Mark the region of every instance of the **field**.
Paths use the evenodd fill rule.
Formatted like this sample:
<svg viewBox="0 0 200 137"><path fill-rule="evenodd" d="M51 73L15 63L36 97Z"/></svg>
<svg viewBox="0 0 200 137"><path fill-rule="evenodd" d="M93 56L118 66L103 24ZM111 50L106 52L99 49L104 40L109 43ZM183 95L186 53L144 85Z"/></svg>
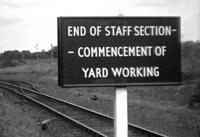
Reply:
<svg viewBox="0 0 200 137"><path fill-rule="evenodd" d="M154 130L172 137L199 137L198 132L200 124L200 72L199 68L200 64L199 50L197 50L193 47L190 46L183 49L182 58L182 74L183 84L179 86L146 86L128 87L129 118L129 122L136 124L149 129ZM75 88L63 89L57 86L57 60L55 59L53 63L48 59L41 59L37 60L23 60L24 63L11 67L0 67L0 80L11 80L24 81L32 83L35 87L41 91L74 103L81 105L108 115L113 116L113 104L114 94L115 88L111 87L91 88ZM97 97L97 101L92 99L93 95ZM15 116L4 116L8 119ZM10 106L12 108L8 110L15 109ZM1 124L0 126L7 126ZM27 132L33 132L32 130ZM16 113L21 113L20 111ZM25 131L22 131L23 134ZM188 54L188 52L192 54Z"/></svg>

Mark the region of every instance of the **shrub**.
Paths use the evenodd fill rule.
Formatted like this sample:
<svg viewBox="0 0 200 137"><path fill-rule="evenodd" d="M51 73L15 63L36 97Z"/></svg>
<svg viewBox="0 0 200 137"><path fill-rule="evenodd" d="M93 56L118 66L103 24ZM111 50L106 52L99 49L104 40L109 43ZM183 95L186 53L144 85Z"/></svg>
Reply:
<svg viewBox="0 0 200 137"><path fill-rule="evenodd" d="M15 61L11 60L4 60L2 64L2 67L12 67L17 66L17 63Z"/></svg>

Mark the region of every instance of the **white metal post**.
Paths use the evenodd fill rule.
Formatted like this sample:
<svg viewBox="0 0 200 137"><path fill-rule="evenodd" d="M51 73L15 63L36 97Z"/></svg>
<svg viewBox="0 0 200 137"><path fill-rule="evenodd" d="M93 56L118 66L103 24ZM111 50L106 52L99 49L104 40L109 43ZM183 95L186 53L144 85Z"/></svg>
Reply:
<svg viewBox="0 0 200 137"><path fill-rule="evenodd" d="M114 119L115 121L114 126L115 126L114 128L115 132L114 130L115 137L128 137L128 113L127 92L127 88L123 87L125 88L116 88L115 95L115 108L114 113L115 119Z"/></svg>

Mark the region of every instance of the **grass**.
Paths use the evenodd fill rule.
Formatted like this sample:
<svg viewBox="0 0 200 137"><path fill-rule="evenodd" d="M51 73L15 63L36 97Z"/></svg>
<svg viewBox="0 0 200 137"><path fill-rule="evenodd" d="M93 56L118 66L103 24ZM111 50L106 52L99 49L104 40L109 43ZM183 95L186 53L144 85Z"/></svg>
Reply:
<svg viewBox="0 0 200 137"><path fill-rule="evenodd" d="M182 67L183 85L177 86L148 86L128 87L129 116L129 121L142 126L165 134L170 136L183 137L198 137L196 128L199 124L200 118L199 119L200 111L200 103L197 102L196 106L191 107L190 105L195 95L200 95L200 73L199 69L200 63L200 58L197 56L189 56L183 55L182 60ZM35 60L25 60L26 63L19 66L14 67L2 68L0 70L0 79L9 80L19 80L31 82L39 89L44 92L63 99L95 110L109 115L113 116L114 87L88 88L78 88L62 89L57 86L57 63L55 59L52 65L49 60L41 59L37 61ZM90 98L95 95L98 99L95 101Z"/></svg>
<svg viewBox="0 0 200 137"><path fill-rule="evenodd" d="M2 96L0 98L0 137L39 137L38 128L34 120L29 117L29 115L24 114L24 112L19 108L18 108L11 103ZM1 93L1 88L0 91Z"/></svg>

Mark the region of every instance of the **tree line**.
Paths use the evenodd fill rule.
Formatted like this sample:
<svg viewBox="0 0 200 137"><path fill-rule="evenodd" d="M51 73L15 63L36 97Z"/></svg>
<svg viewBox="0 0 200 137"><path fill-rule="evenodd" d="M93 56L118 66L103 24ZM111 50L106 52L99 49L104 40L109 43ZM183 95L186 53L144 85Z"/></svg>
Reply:
<svg viewBox="0 0 200 137"><path fill-rule="evenodd" d="M200 59L200 41L194 41L196 42L192 41L185 41L187 42L183 42L181 47L182 53L181 51L182 55L182 58L193 58Z"/></svg>
<svg viewBox="0 0 200 137"><path fill-rule="evenodd" d="M31 53L30 51L26 50L21 51L21 52L17 50L10 51L6 51L0 54L0 59L11 59L9 60L17 59L34 59L41 58L39 59L51 58L53 56L55 58L57 58L58 54L58 48L59 47L55 46L51 49L47 51L43 50L39 52L35 52ZM186 41L181 43L181 52L182 58L199 58L200 60L200 41Z"/></svg>
<svg viewBox="0 0 200 137"><path fill-rule="evenodd" d="M43 50L39 52L34 52L32 53L28 50L24 50L20 52L21 51L16 50L8 51L4 51L4 52L0 54L0 59L11 59L9 60L18 59L35 59L39 58L42 59L54 57L55 59L57 56L57 46L53 46L55 47L51 47L53 48L47 51Z"/></svg>

